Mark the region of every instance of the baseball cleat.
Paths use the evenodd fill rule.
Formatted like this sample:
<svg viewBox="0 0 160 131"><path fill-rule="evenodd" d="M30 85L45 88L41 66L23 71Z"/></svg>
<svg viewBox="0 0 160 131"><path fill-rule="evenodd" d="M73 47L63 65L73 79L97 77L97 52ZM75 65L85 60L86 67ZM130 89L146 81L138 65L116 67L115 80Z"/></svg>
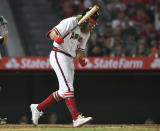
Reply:
<svg viewBox="0 0 160 131"><path fill-rule="evenodd" d="M73 127L79 127L93 120L93 118L91 117L85 117L81 115L79 115L77 119L77 120L74 121L73 119Z"/></svg>
<svg viewBox="0 0 160 131"><path fill-rule="evenodd" d="M38 124L38 121L41 115L42 117L43 113L44 112L39 112L37 109L38 104L31 104L30 107L32 114L32 121L35 126L39 125Z"/></svg>

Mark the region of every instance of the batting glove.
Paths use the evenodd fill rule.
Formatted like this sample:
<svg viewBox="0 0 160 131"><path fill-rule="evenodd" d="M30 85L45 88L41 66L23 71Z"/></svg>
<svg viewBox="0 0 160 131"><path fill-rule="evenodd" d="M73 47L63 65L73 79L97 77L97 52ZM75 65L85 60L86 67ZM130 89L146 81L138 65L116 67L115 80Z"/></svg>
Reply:
<svg viewBox="0 0 160 131"><path fill-rule="evenodd" d="M87 65L87 59L85 58L80 58L79 61L80 65L83 67Z"/></svg>
<svg viewBox="0 0 160 131"><path fill-rule="evenodd" d="M64 42L63 38L60 36L55 35L53 38L53 39L56 43L61 44Z"/></svg>

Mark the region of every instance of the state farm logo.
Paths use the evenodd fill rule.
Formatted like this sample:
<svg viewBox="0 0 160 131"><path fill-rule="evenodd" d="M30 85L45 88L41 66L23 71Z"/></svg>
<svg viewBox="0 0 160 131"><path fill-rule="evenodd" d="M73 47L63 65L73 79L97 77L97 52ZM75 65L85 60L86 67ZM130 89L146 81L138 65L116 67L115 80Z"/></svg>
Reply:
<svg viewBox="0 0 160 131"><path fill-rule="evenodd" d="M16 59L12 58L13 59L8 59L10 60L6 63L5 67L6 65L6 68L19 68L19 64Z"/></svg>
<svg viewBox="0 0 160 131"><path fill-rule="evenodd" d="M155 60L151 63L150 67L151 65L151 68L160 68L160 59L153 59Z"/></svg>
<svg viewBox="0 0 160 131"><path fill-rule="evenodd" d="M28 58L22 58L18 59L12 58L11 59L10 58L6 64L5 63L6 68L13 69L11 68L16 69L46 69L50 68L50 66L49 59L41 60L43 59L38 58L34 59Z"/></svg>
<svg viewBox="0 0 160 131"><path fill-rule="evenodd" d="M139 69L143 68L143 61L141 60L129 60L124 58L118 59L120 60L110 59L106 60L104 59L96 58L94 61L94 66L95 70L97 68L101 68L105 69L103 68L110 69Z"/></svg>
<svg viewBox="0 0 160 131"><path fill-rule="evenodd" d="M127 59L123 58L117 59L111 59L113 58L109 59L99 58L95 58L94 60L90 60L90 62L88 58L88 62L86 66L85 67L81 67L80 64L78 64L79 68L90 69L142 69L144 64L143 60L139 60Z"/></svg>

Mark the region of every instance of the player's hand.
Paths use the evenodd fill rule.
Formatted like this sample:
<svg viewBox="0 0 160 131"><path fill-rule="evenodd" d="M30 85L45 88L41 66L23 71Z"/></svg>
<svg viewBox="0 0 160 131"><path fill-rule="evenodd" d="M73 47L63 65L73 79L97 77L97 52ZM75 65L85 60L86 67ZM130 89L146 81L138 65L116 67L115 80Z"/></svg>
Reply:
<svg viewBox="0 0 160 131"><path fill-rule="evenodd" d="M7 35L3 35L3 44L7 43Z"/></svg>
<svg viewBox="0 0 160 131"><path fill-rule="evenodd" d="M63 38L60 36L55 35L53 38L53 39L56 43L61 44L64 42Z"/></svg>
<svg viewBox="0 0 160 131"><path fill-rule="evenodd" d="M82 67L86 66L87 64L87 59L83 57L79 59L79 62Z"/></svg>

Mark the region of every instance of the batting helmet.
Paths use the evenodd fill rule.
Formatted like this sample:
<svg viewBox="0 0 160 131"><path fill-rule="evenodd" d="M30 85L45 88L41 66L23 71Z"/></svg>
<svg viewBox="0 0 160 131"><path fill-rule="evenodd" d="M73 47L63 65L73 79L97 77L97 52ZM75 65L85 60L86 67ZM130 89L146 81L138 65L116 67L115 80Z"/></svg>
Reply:
<svg viewBox="0 0 160 131"><path fill-rule="evenodd" d="M97 24L97 20L99 16L100 15L98 11L97 10L94 14L89 17L89 19L92 23ZM93 7L88 7L90 8L85 9L83 13L82 12L82 16L85 16L87 12L91 10L92 8ZM87 22L88 22L88 20L84 21Z"/></svg>

